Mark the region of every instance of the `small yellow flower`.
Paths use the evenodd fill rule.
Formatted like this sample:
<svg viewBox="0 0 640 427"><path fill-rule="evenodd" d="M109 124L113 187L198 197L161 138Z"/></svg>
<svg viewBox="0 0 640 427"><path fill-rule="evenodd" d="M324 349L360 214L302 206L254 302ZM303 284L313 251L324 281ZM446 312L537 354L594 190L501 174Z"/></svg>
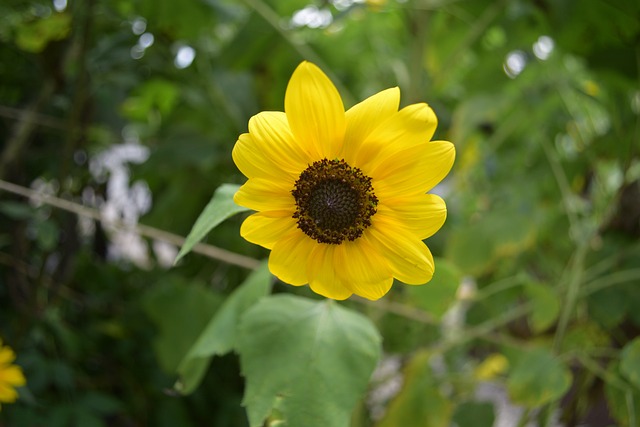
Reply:
<svg viewBox="0 0 640 427"><path fill-rule="evenodd" d="M19 395L15 389L17 387L23 386L26 382L25 378L20 367L11 363L15 360L15 354L10 347L2 345L2 341L0 339L0 403L14 403Z"/></svg>
<svg viewBox="0 0 640 427"><path fill-rule="evenodd" d="M303 61L292 75L285 94L285 112L261 112L249 120L249 132L240 136L233 149L233 160L248 180L233 197L237 204L258 211L243 222L240 232L245 239L271 250L269 264L270 271L281 280L295 286L309 284L313 291L328 298L343 300L354 294L373 300L380 298L390 290L394 277L407 284L423 284L431 280L434 270L433 256L422 240L434 234L446 220L446 206L441 197L426 193L445 177L451 168L455 157L454 145L446 141L431 141L438 119L427 104L414 104L399 110L399 88L386 89L345 111L342 100L335 86L316 65Z"/></svg>

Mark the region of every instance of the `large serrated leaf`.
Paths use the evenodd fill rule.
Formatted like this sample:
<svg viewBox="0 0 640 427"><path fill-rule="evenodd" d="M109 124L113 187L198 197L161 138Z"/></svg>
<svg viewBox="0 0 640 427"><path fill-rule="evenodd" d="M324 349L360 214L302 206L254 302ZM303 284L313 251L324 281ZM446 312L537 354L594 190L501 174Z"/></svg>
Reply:
<svg viewBox="0 0 640 427"><path fill-rule="evenodd" d="M540 406L562 397L567 391L571 384L571 375L568 369L548 350L542 348L538 348L526 352L521 356L510 373L507 384L509 394L514 402L531 408Z"/></svg>
<svg viewBox="0 0 640 427"><path fill-rule="evenodd" d="M240 212L249 210L234 203L233 196L239 188L239 185L229 184L222 184L215 192L212 198L198 218L188 235L175 260L174 265L183 257L214 228L226 219Z"/></svg>
<svg viewBox="0 0 640 427"><path fill-rule="evenodd" d="M251 427L259 427L268 416L284 420L287 425L293 427L345 427L349 425L350 415L365 390L371 374L379 358L381 350L381 339L373 324L365 317L342 307L330 300L319 302L289 295L277 295L264 299L247 311L240 325L237 347L240 357L242 370L247 382L243 403L246 407Z"/></svg>
<svg viewBox="0 0 640 427"><path fill-rule="evenodd" d="M244 281L225 301L221 307L211 319L178 367L179 380L174 387L183 394L191 393L200 383L212 357L216 355L223 355L234 349L235 345L239 320L244 312L261 298L268 294L271 287L272 277L265 262Z"/></svg>

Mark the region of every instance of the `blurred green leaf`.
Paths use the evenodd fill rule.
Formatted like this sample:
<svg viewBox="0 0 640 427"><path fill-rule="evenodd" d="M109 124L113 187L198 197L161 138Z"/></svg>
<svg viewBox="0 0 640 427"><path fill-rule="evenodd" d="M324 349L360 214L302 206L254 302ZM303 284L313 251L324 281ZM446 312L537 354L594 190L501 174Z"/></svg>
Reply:
<svg viewBox="0 0 640 427"><path fill-rule="evenodd" d="M629 300L624 289L612 287L603 289L593 293L587 298L589 312L592 318L601 324L605 329L609 329L618 325L624 318L629 306Z"/></svg>
<svg viewBox="0 0 640 427"><path fill-rule="evenodd" d="M531 217L505 210L500 212L495 212L480 219L475 223L464 226L454 230L446 248L446 258L452 261L462 272L477 275L485 273L492 268L499 259L514 257L529 247L535 242L536 228L536 221Z"/></svg>
<svg viewBox="0 0 640 427"><path fill-rule="evenodd" d="M433 376L430 361L431 355L429 351L424 350L417 353L410 361L404 370L404 382L400 393L391 401L383 418L375 427L394 427L398 426L409 427L446 427L450 426L453 409L453 404L440 392L438 384Z"/></svg>
<svg viewBox="0 0 640 427"><path fill-rule="evenodd" d="M122 112L128 118L141 121L147 120L150 113L157 111L162 115L168 114L173 108L178 100L179 90L176 84L170 81L156 78L146 82L134 91L134 95L126 100L122 105Z"/></svg>
<svg viewBox="0 0 640 427"><path fill-rule="evenodd" d="M36 227L37 233L36 235L38 244L42 250L47 251L51 251L57 246L59 238L59 229L56 223L51 220L47 220L37 223Z"/></svg>
<svg viewBox="0 0 640 427"><path fill-rule="evenodd" d="M61 40L67 37L71 29L71 15L64 13L54 13L45 18L39 19L19 25L17 29L16 39L16 43L22 50L33 53L39 53L52 41Z"/></svg>
<svg viewBox="0 0 640 427"><path fill-rule="evenodd" d="M531 408L540 406L562 397L571 386L571 373L551 352L542 348L537 348L523 353L509 374L507 385L510 396L514 402Z"/></svg>
<svg viewBox="0 0 640 427"><path fill-rule="evenodd" d="M144 296L143 305L145 311L158 327L158 334L154 341L154 345L160 365L166 372L171 373L175 372L180 362L187 353L217 308L220 304L220 297L196 283L188 284L176 277L169 277L158 283Z"/></svg>
<svg viewBox="0 0 640 427"><path fill-rule="evenodd" d="M0 203L0 212L10 218L16 220L21 220L28 219L33 217L35 212L33 208L27 203L18 202L16 201L6 200L1 202Z"/></svg>
<svg viewBox="0 0 640 427"><path fill-rule="evenodd" d="M115 413L123 408L123 406L121 402L114 397L107 394L96 392L91 392L81 397L83 405L100 414L107 415Z"/></svg>
<svg viewBox="0 0 640 427"><path fill-rule="evenodd" d="M251 427L259 427L269 415L280 416L291 426L320 427L348 427L351 413L365 390L371 374L380 356L380 336L369 320L361 315L343 308L331 300L319 302L288 295L276 295L264 299L250 309L241 321L237 345L243 373L247 381L244 400Z"/></svg>
<svg viewBox="0 0 640 427"><path fill-rule="evenodd" d="M178 391L184 394L191 393L200 383L212 356L217 355L222 355L234 349L236 344L239 321L243 314L248 309L260 299L269 293L273 278L269 272L267 264L263 263L260 267L249 276L225 301L209 322L178 367L180 378L175 387Z"/></svg>
<svg viewBox="0 0 640 427"><path fill-rule="evenodd" d="M436 267L434 275L432 279L428 284L421 286L408 286L404 289L409 302L425 310L440 319L454 302L461 278L461 274L454 264L442 258L435 258Z"/></svg>
<svg viewBox="0 0 640 427"><path fill-rule="evenodd" d="M453 417L453 421L457 427L468 427L489 426L493 426L495 420L494 407L492 403L482 402L465 402L458 406L457 406Z"/></svg>
<svg viewBox="0 0 640 427"><path fill-rule="evenodd" d="M639 389L640 389L640 337L639 337L626 344L620 355L620 371L627 379Z"/></svg>
<svg viewBox="0 0 640 427"><path fill-rule="evenodd" d="M622 378L620 365L617 361L613 361L609 366L606 373L610 375L604 386L605 395L609 412L620 424L620 426L629 427L634 427L638 424L632 422L633 417L638 421L638 408L640 408L640 391L626 384Z"/></svg>
<svg viewBox="0 0 640 427"><path fill-rule="evenodd" d="M240 212L247 211L247 208L236 205L233 201L233 196L240 186L231 184L222 184L215 192L212 198L198 218L187 237L174 262L175 264L184 256L214 228L226 219L235 214Z"/></svg>
<svg viewBox="0 0 640 427"><path fill-rule="evenodd" d="M570 327L563 342L562 352L579 351L581 352L588 351L593 348L610 346L610 338L608 334L598 323L591 321L588 322L575 324Z"/></svg>
<svg viewBox="0 0 640 427"><path fill-rule="evenodd" d="M557 319L560 312L560 300L558 296L551 287L540 283L532 283L525 284L524 289L533 307L529 319L530 326L534 333L539 333L543 332L554 324Z"/></svg>

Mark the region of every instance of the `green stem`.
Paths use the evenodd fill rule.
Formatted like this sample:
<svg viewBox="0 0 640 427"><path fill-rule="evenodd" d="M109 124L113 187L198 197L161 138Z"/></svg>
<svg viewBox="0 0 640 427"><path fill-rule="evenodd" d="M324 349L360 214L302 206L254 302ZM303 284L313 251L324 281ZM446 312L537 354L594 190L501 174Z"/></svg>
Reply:
<svg viewBox="0 0 640 427"><path fill-rule="evenodd" d="M525 408L521 416L517 425L517 427L525 427L529 421L531 413L531 409L529 408Z"/></svg>
<svg viewBox="0 0 640 427"><path fill-rule="evenodd" d="M521 274L514 276L505 278L492 283L488 285L481 290L477 292L473 299L474 303L480 301L490 296L503 291L519 286L524 282L524 278Z"/></svg>
<svg viewBox="0 0 640 427"><path fill-rule="evenodd" d="M588 251L588 245L587 240L581 240L578 244L575 254L571 262L570 274L568 280L565 300L563 305L554 339L553 346L554 350L559 353L563 341L572 315L576 305L580 292L580 288L584 271L584 266L586 255Z"/></svg>
<svg viewBox="0 0 640 427"><path fill-rule="evenodd" d="M640 267L635 269L632 269L616 272L594 280L583 287L580 293L581 296L587 296L600 290L615 285L640 279Z"/></svg>
<svg viewBox="0 0 640 427"><path fill-rule="evenodd" d="M259 0L243 0L243 2L257 13L280 34L283 39L288 42L295 51L304 59L310 60L320 67L331 80L337 88L341 95L345 105L351 105L355 104L355 99L348 89L342 83L321 58L310 46L306 44L293 39L288 31L280 24L281 20L280 16L267 4L263 1Z"/></svg>

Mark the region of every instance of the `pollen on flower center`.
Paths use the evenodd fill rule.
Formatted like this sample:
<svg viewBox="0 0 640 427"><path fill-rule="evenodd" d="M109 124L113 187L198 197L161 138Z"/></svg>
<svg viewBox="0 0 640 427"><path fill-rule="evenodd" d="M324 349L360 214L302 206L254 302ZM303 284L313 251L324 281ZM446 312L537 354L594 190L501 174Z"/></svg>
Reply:
<svg viewBox="0 0 640 427"><path fill-rule="evenodd" d="M343 160L333 160L323 159L315 162L302 172L296 182L292 193L296 202L296 211L293 216L297 221L298 227L307 235L320 243L339 244L346 240L352 241L360 237L365 229L371 225L371 218L376 212L378 200L373 191L370 177L365 176L360 169L350 166Z"/></svg>

